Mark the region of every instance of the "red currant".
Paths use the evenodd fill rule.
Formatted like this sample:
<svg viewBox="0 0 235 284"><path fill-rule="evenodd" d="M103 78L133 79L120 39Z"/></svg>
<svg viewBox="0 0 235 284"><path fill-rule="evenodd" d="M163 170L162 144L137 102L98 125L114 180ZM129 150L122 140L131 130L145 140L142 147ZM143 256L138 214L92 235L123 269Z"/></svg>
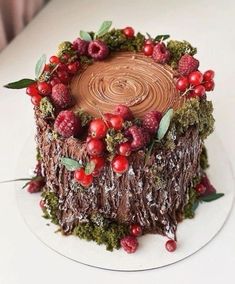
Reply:
<svg viewBox="0 0 235 284"><path fill-rule="evenodd" d="M204 86L206 91L213 91L214 89L215 84L213 80L209 81L207 81L203 83L203 87Z"/></svg>
<svg viewBox="0 0 235 284"><path fill-rule="evenodd" d="M65 84L68 84L70 80L69 74L65 71L58 71L57 74L58 77L61 82Z"/></svg>
<svg viewBox="0 0 235 284"><path fill-rule="evenodd" d="M45 204L44 200L41 199L39 203L40 208L43 210L45 209Z"/></svg>
<svg viewBox="0 0 235 284"><path fill-rule="evenodd" d="M34 82L33 84L29 85L26 90L26 93L30 96L34 96L39 95L38 88L37 90L37 86Z"/></svg>
<svg viewBox="0 0 235 284"><path fill-rule="evenodd" d="M90 156L101 156L103 153L105 147L104 146L104 145L103 141L95 138L91 139L87 144L87 151Z"/></svg>
<svg viewBox="0 0 235 284"><path fill-rule="evenodd" d="M152 56L153 51L154 47L154 45L152 44L145 44L143 48L144 55L148 56Z"/></svg>
<svg viewBox="0 0 235 284"><path fill-rule="evenodd" d="M195 71L191 73L190 72L188 79L190 84L194 85L195 86L199 85L201 84L203 80L203 76L201 72L199 71Z"/></svg>
<svg viewBox="0 0 235 284"><path fill-rule="evenodd" d="M205 94L205 87L203 85L199 85L195 87L193 91L196 96L201 97Z"/></svg>
<svg viewBox="0 0 235 284"><path fill-rule="evenodd" d="M60 79L56 76L55 76L51 79L50 83L52 87L56 85L57 84L61 83Z"/></svg>
<svg viewBox="0 0 235 284"><path fill-rule="evenodd" d="M95 165L95 167L94 171L101 171L103 168L105 164L105 159L102 157L92 157L90 160L91 163L92 161Z"/></svg>
<svg viewBox="0 0 235 284"><path fill-rule="evenodd" d="M117 155L118 156L114 157L111 164L112 164L112 168L114 172L121 174L127 171L129 166L129 163L126 157L125 156Z"/></svg>
<svg viewBox="0 0 235 284"><path fill-rule="evenodd" d="M51 69L49 64L45 64L43 71L49 72Z"/></svg>
<svg viewBox="0 0 235 284"><path fill-rule="evenodd" d="M91 174L87 175L85 174L83 178L80 182L83 187L88 187L92 184L93 180L93 176Z"/></svg>
<svg viewBox="0 0 235 284"><path fill-rule="evenodd" d="M154 43L153 39L150 38L145 40L145 45L154 45Z"/></svg>
<svg viewBox="0 0 235 284"><path fill-rule="evenodd" d="M141 235L142 235L142 229L140 225L136 224L132 224L130 227L130 231L133 236L137 237Z"/></svg>
<svg viewBox="0 0 235 284"><path fill-rule="evenodd" d="M132 146L131 148L131 143L127 142L122 142L124 143L119 144L118 149L119 154L123 156L129 156L131 154Z"/></svg>
<svg viewBox="0 0 235 284"><path fill-rule="evenodd" d="M59 71L64 71L68 72L68 68L66 64L62 63L59 63L57 69Z"/></svg>
<svg viewBox="0 0 235 284"><path fill-rule="evenodd" d="M178 90L183 92L186 91L187 87L188 89L189 83L188 78L186 77L181 77L177 80L176 85L176 87Z"/></svg>
<svg viewBox="0 0 235 284"><path fill-rule="evenodd" d="M49 83L45 82L38 82L38 88L39 92L41 95L46 96L50 94L52 90L52 87Z"/></svg>
<svg viewBox="0 0 235 284"><path fill-rule="evenodd" d="M207 82L212 80L214 78L215 72L212 70L208 70L204 72L203 77L203 81Z"/></svg>
<svg viewBox="0 0 235 284"><path fill-rule="evenodd" d="M134 32L135 33L133 28L131 27L127 27L122 30L124 34L127 38L132 38L134 36Z"/></svg>
<svg viewBox="0 0 235 284"><path fill-rule="evenodd" d="M35 95L31 97L31 101L34 106L39 106L40 104L40 102L42 98L40 95Z"/></svg>
<svg viewBox="0 0 235 284"><path fill-rule="evenodd" d="M70 74L74 74L78 71L79 67L79 62L76 61L76 62L71 63L67 65L68 71Z"/></svg>
<svg viewBox="0 0 235 284"><path fill-rule="evenodd" d="M109 122L110 126L116 130L121 130L123 126L123 118L119 115L114 115L110 118Z"/></svg>
<svg viewBox="0 0 235 284"><path fill-rule="evenodd" d="M51 64L55 64L56 65L60 63L60 61L58 57L56 56L51 56L49 60L49 61Z"/></svg>
<svg viewBox="0 0 235 284"><path fill-rule="evenodd" d="M92 137L95 138L100 139L105 137L107 132L108 128L105 122L100 118L95 118L97 119L92 120L89 127L89 132L90 132Z"/></svg>
<svg viewBox="0 0 235 284"><path fill-rule="evenodd" d="M165 248L170 252L174 252L176 250L177 246L176 242L173 240L168 240L165 245Z"/></svg>
<svg viewBox="0 0 235 284"><path fill-rule="evenodd" d="M81 179L82 181L85 175L85 172L83 168L78 168L80 169L75 170L74 174L74 178L77 182L81 182Z"/></svg>
<svg viewBox="0 0 235 284"><path fill-rule="evenodd" d="M206 188L204 184L200 183L198 184L197 184L196 188L195 188L197 193L200 195L202 195L206 192Z"/></svg>

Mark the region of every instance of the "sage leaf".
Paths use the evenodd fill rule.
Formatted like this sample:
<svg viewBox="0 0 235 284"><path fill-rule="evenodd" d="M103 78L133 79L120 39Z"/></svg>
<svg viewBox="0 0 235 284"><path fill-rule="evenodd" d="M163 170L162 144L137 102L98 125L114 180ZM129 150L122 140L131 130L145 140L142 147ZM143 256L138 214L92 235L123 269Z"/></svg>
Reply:
<svg viewBox="0 0 235 284"><path fill-rule="evenodd" d="M94 171L96 165L95 164L92 160L90 163L89 161L86 165L85 170L85 174L89 175L90 174Z"/></svg>
<svg viewBox="0 0 235 284"><path fill-rule="evenodd" d="M212 193L212 194L200 197L200 200L204 202L210 202L218 199L224 196L224 193Z"/></svg>
<svg viewBox="0 0 235 284"><path fill-rule="evenodd" d="M162 41L163 41L169 38L171 36L167 34L165 35L159 35L155 37L154 41L159 41L157 42Z"/></svg>
<svg viewBox="0 0 235 284"><path fill-rule="evenodd" d="M91 35L87 32L85 31L83 31L81 29L80 34L80 38L86 41L92 41Z"/></svg>
<svg viewBox="0 0 235 284"><path fill-rule="evenodd" d="M68 158L64 157L60 159L61 164L65 166L68 171L76 171L74 170L78 169L82 167L82 164L75 160L70 158Z"/></svg>
<svg viewBox="0 0 235 284"><path fill-rule="evenodd" d="M37 62L35 68L35 75L36 79L40 79L38 78L42 75L44 68L44 67L46 63L46 56L44 53Z"/></svg>
<svg viewBox="0 0 235 284"><path fill-rule="evenodd" d="M14 89L22 89L27 87L36 81L31 79L26 78L25 79L21 79L21 80L9 83L4 86L5 88Z"/></svg>
<svg viewBox="0 0 235 284"><path fill-rule="evenodd" d="M164 137L170 125L171 119L173 115L173 110L171 107L164 115L161 120L159 126L157 133L157 139L160 140Z"/></svg>
<svg viewBox="0 0 235 284"><path fill-rule="evenodd" d="M104 34L108 32L112 24L112 21L104 21L101 25L98 31L96 32L95 37L100 37L104 35Z"/></svg>
<svg viewBox="0 0 235 284"><path fill-rule="evenodd" d="M193 205L192 207L192 211L195 212L199 205L199 200L196 200Z"/></svg>

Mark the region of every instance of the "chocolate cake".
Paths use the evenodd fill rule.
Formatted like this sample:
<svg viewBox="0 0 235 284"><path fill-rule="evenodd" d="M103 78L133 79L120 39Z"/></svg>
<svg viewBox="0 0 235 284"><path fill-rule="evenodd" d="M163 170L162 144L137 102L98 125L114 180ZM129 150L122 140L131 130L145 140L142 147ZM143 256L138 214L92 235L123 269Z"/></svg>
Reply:
<svg viewBox="0 0 235 284"><path fill-rule="evenodd" d="M147 38L140 33L135 34L133 28L117 29L109 30L112 22L104 21L97 33L80 31L80 37L73 42L64 42L59 45L57 54L50 57L49 63L45 64L44 55L38 62L36 68L36 80L26 79L8 84L9 88L27 87L26 92L30 96L34 105L37 129L36 140L38 149L36 175L29 183L28 190L32 192L42 191L41 206L45 217L58 224L62 233L66 235L74 234L82 238L106 245L107 249L123 247L129 253L134 252L138 245L137 236L148 233L157 233L169 238L166 247L169 251L175 250L177 224L186 218L192 218L197 205L210 194L212 200L218 198L205 173L208 164L204 140L213 130L214 121L212 104L207 98L207 92L212 91L214 87L214 73L211 69L203 73L199 71L199 62L194 56L197 50L187 42L170 40L168 34Z"/></svg>

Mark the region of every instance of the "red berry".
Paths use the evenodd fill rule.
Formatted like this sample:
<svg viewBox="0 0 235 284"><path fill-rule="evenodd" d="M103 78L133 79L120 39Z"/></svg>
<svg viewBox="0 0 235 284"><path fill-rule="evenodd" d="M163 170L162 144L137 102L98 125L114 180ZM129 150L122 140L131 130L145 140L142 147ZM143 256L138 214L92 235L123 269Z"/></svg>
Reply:
<svg viewBox="0 0 235 284"><path fill-rule="evenodd" d="M83 178L80 182L83 187L88 187L92 184L93 180L93 176L91 174L87 175L85 174Z"/></svg>
<svg viewBox="0 0 235 284"><path fill-rule="evenodd" d="M41 95L46 96L50 94L51 94L52 88L50 84L46 82L38 82L38 90Z"/></svg>
<svg viewBox="0 0 235 284"><path fill-rule="evenodd" d="M68 69L66 64L64 63L59 63L57 67L57 71L64 71L68 72Z"/></svg>
<svg viewBox="0 0 235 284"><path fill-rule="evenodd" d="M184 54L180 59L178 65L178 71L181 75L186 76L190 74L192 72L198 69L199 65L199 61L192 56L188 54Z"/></svg>
<svg viewBox="0 0 235 284"><path fill-rule="evenodd" d="M97 118L93 120L92 120L89 127L89 131L92 137L95 138L100 139L105 137L107 132L108 128L105 122L101 118Z"/></svg>
<svg viewBox="0 0 235 284"><path fill-rule="evenodd" d="M39 95L38 88L37 90L37 86L34 82L33 84L29 85L26 90L26 94L28 94L30 96L35 96Z"/></svg>
<svg viewBox="0 0 235 284"><path fill-rule="evenodd" d="M77 182L81 182L81 179L82 181L85 175L85 172L83 168L78 168L80 169L75 170L74 174L74 178Z"/></svg>
<svg viewBox="0 0 235 284"><path fill-rule="evenodd" d="M129 163L126 157L124 156L118 155L114 157L111 164L112 164L112 167L113 171L119 174L121 174L127 171L129 167Z"/></svg>
<svg viewBox="0 0 235 284"><path fill-rule="evenodd" d="M101 171L103 168L105 164L105 159L102 157L92 157L90 160L90 162L95 164L95 168L94 171Z"/></svg>
<svg viewBox="0 0 235 284"><path fill-rule="evenodd" d="M43 71L45 72L49 72L51 69L51 68L49 64L45 64Z"/></svg>
<svg viewBox="0 0 235 284"><path fill-rule="evenodd" d="M207 82L212 80L214 78L215 72L212 70L208 70L204 72L203 77L203 81Z"/></svg>
<svg viewBox="0 0 235 284"><path fill-rule="evenodd" d="M93 59L97 60L101 60L105 59L108 55L109 53L109 49L107 45L103 42L99 40L94 40L89 43L88 49L88 53Z"/></svg>
<svg viewBox="0 0 235 284"><path fill-rule="evenodd" d="M146 113L143 118L143 125L144 129L146 129L149 133L154 134L155 134L159 126L160 121L162 117L162 114L160 112L156 111L151 111L147 113Z"/></svg>
<svg viewBox="0 0 235 284"><path fill-rule="evenodd" d="M204 176L203 176L200 183L203 184L206 188L206 190L204 194L206 196L212 194L216 192L216 190L212 184L211 185L210 181L206 175Z"/></svg>
<svg viewBox="0 0 235 284"><path fill-rule="evenodd" d="M202 195L206 192L206 188L204 184L200 183L198 184L197 184L196 188L195 188L197 193L200 195Z"/></svg>
<svg viewBox="0 0 235 284"><path fill-rule="evenodd" d="M55 121L54 126L55 130L62 136L66 138L73 136L77 136L81 130L81 123L79 118L75 115L73 111L66 110L60 112Z"/></svg>
<svg viewBox="0 0 235 284"><path fill-rule="evenodd" d="M154 43L153 39L150 38L145 40L145 45L150 45L148 44L153 45L154 45Z"/></svg>
<svg viewBox="0 0 235 284"><path fill-rule="evenodd" d="M87 144L87 151L90 156L101 156L103 154L105 147L103 141L95 138L92 138Z"/></svg>
<svg viewBox="0 0 235 284"><path fill-rule="evenodd" d="M120 243L123 249L128 253L133 253L137 250L138 246L138 242L136 238L137 237L131 236L125 236L125 237L121 239Z"/></svg>
<svg viewBox="0 0 235 284"><path fill-rule="evenodd" d="M138 150L144 147L148 141L147 141L145 136L144 129L140 127L136 126L138 125L134 125L127 129L126 134L126 135L130 137L132 141L131 142L131 146L132 150Z"/></svg>
<svg viewBox="0 0 235 284"><path fill-rule="evenodd" d="M203 85L199 85L195 87L193 91L195 93L193 94L199 97L202 97L205 93L205 87Z"/></svg>
<svg viewBox="0 0 235 284"><path fill-rule="evenodd" d="M165 248L170 252L174 252L176 250L177 246L176 242L173 240L168 240L165 244Z"/></svg>
<svg viewBox="0 0 235 284"><path fill-rule="evenodd" d="M27 190L30 193L35 193L40 192L44 185L45 185L45 181L42 179L38 179L40 180L31 180L28 185Z"/></svg>
<svg viewBox="0 0 235 284"><path fill-rule="evenodd" d="M130 108L125 105L117 105L114 110L114 114L119 115L125 120L131 120L133 119L133 115L130 109Z"/></svg>
<svg viewBox="0 0 235 284"><path fill-rule="evenodd" d="M39 106L40 104L40 102L42 98L40 95L35 95L31 97L31 101L34 106Z"/></svg>
<svg viewBox="0 0 235 284"><path fill-rule="evenodd" d="M62 62L67 63L71 56L69 55L71 54L65 53L64 55L63 53L60 59Z"/></svg>
<svg viewBox="0 0 235 284"><path fill-rule="evenodd" d="M62 83L61 82L57 76L55 76L51 79L50 83L53 88L56 84Z"/></svg>
<svg viewBox="0 0 235 284"><path fill-rule="evenodd" d="M145 44L143 48L143 51L146 56L152 56L153 52L154 46L153 44Z"/></svg>
<svg viewBox="0 0 235 284"><path fill-rule="evenodd" d="M77 61L72 63L71 63L67 65L68 71L70 74L74 74L78 71L79 67L79 62Z"/></svg>
<svg viewBox="0 0 235 284"><path fill-rule="evenodd" d="M112 115L109 120L109 123L110 127L114 128L116 130L121 130L123 126L123 120L122 116L118 115Z"/></svg>
<svg viewBox="0 0 235 284"><path fill-rule="evenodd" d="M123 156L129 156L131 153L132 148L130 143L129 142L126 142L119 144L118 149L119 154Z"/></svg>
<svg viewBox="0 0 235 284"><path fill-rule="evenodd" d="M89 42L81 39L82 38L77 38L73 43L74 50L75 49L78 53L80 55L87 55L88 51L88 48Z"/></svg>
<svg viewBox="0 0 235 284"><path fill-rule="evenodd" d="M60 63L60 61L58 57L56 56L51 56L49 60L49 61L51 64L55 64L56 65Z"/></svg>
<svg viewBox="0 0 235 284"><path fill-rule="evenodd" d="M63 109L67 107L71 104L72 100L72 99L70 95L69 90L67 86L61 83L60 83L53 86L52 91L51 97L50 97L52 102L55 107Z"/></svg>
<svg viewBox="0 0 235 284"><path fill-rule="evenodd" d="M213 91L214 89L215 84L213 80L209 81L207 81L203 83L203 87L204 86L206 91Z"/></svg>
<svg viewBox="0 0 235 284"><path fill-rule="evenodd" d="M124 35L128 38L130 38L134 37L134 33L135 33L134 29L131 27L127 27L122 30L122 31Z"/></svg>
<svg viewBox="0 0 235 284"><path fill-rule="evenodd" d="M180 91L182 92L186 91L187 87L188 89L189 83L188 78L186 77L181 77L177 80L176 84L176 88Z"/></svg>
<svg viewBox="0 0 235 284"><path fill-rule="evenodd" d="M153 50L153 52L152 56L155 62L159 63L160 64L165 64L169 61L170 57L170 53L169 51L163 42L159 42L161 43L156 44Z"/></svg>
<svg viewBox="0 0 235 284"><path fill-rule="evenodd" d="M44 200L41 199L39 203L40 208L43 210L45 209L45 204Z"/></svg>
<svg viewBox="0 0 235 284"><path fill-rule="evenodd" d="M195 86L199 85L201 84L203 80L203 76L201 72L199 71L195 71L191 73L190 72L188 79L190 84L194 85Z"/></svg>
<svg viewBox="0 0 235 284"><path fill-rule="evenodd" d="M68 84L70 80L69 73L68 75L67 71L58 71L57 74L58 77L61 82L65 84Z"/></svg>
<svg viewBox="0 0 235 284"><path fill-rule="evenodd" d="M136 224L132 224L130 227L130 231L133 236L137 237L141 235L142 235L142 229L140 225Z"/></svg>

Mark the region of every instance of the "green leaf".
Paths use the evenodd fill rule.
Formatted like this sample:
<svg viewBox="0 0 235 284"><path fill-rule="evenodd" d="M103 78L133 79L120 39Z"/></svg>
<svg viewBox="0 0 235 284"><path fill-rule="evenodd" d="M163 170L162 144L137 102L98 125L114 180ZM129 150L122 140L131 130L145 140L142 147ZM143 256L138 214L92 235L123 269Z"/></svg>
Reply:
<svg viewBox="0 0 235 284"><path fill-rule="evenodd" d="M39 78L43 72L46 61L46 56L44 53L39 60L37 62L35 68L35 75L36 79L40 79Z"/></svg>
<svg viewBox="0 0 235 284"><path fill-rule="evenodd" d="M193 205L192 207L192 211L195 212L199 205L199 200L196 200Z"/></svg>
<svg viewBox="0 0 235 284"><path fill-rule="evenodd" d="M157 139L160 140L164 137L170 125L171 119L173 115L173 110L171 107L164 115L161 120L159 126L157 133Z"/></svg>
<svg viewBox="0 0 235 284"><path fill-rule="evenodd" d="M60 159L61 164L65 166L67 170L72 171L76 171L74 170L78 169L82 167L82 164L75 160L70 158L69 158L64 157Z"/></svg>
<svg viewBox="0 0 235 284"><path fill-rule="evenodd" d="M21 80L9 83L3 87L6 87L4 88L15 89L22 89L27 87L36 81L31 79L25 78L25 79L21 79Z"/></svg>
<svg viewBox="0 0 235 284"><path fill-rule="evenodd" d="M146 34L148 38L148 39L152 39L151 35L150 34L146 32Z"/></svg>
<svg viewBox="0 0 235 284"><path fill-rule="evenodd" d="M89 161L86 165L85 170L85 174L89 175L90 174L94 171L96 165L92 160L90 163Z"/></svg>
<svg viewBox="0 0 235 284"><path fill-rule="evenodd" d="M206 202L210 202L218 199L224 196L224 193L215 193L205 196L200 197L200 200Z"/></svg>
<svg viewBox="0 0 235 284"><path fill-rule="evenodd" d="M108 32L112 24L112 21L104 21L101 25L98 31L96 32L95 37L96 39L96 37L100 37L104 35L104 34Z"/></svg>
<svg viewBox="0 0 235 284"><path fill-rule="evenodd" d="M80 38L86 41L92 41L91 35L87 32L85 31L83 31L81 29L80 34Z"/></svg>
<svg viewBox="0 0 235 284"><path fill-rule="evenodd" d="M169 38L171 36L167 34L165 35L159 35L155 37L154 41L163 41Z"/></svg>

